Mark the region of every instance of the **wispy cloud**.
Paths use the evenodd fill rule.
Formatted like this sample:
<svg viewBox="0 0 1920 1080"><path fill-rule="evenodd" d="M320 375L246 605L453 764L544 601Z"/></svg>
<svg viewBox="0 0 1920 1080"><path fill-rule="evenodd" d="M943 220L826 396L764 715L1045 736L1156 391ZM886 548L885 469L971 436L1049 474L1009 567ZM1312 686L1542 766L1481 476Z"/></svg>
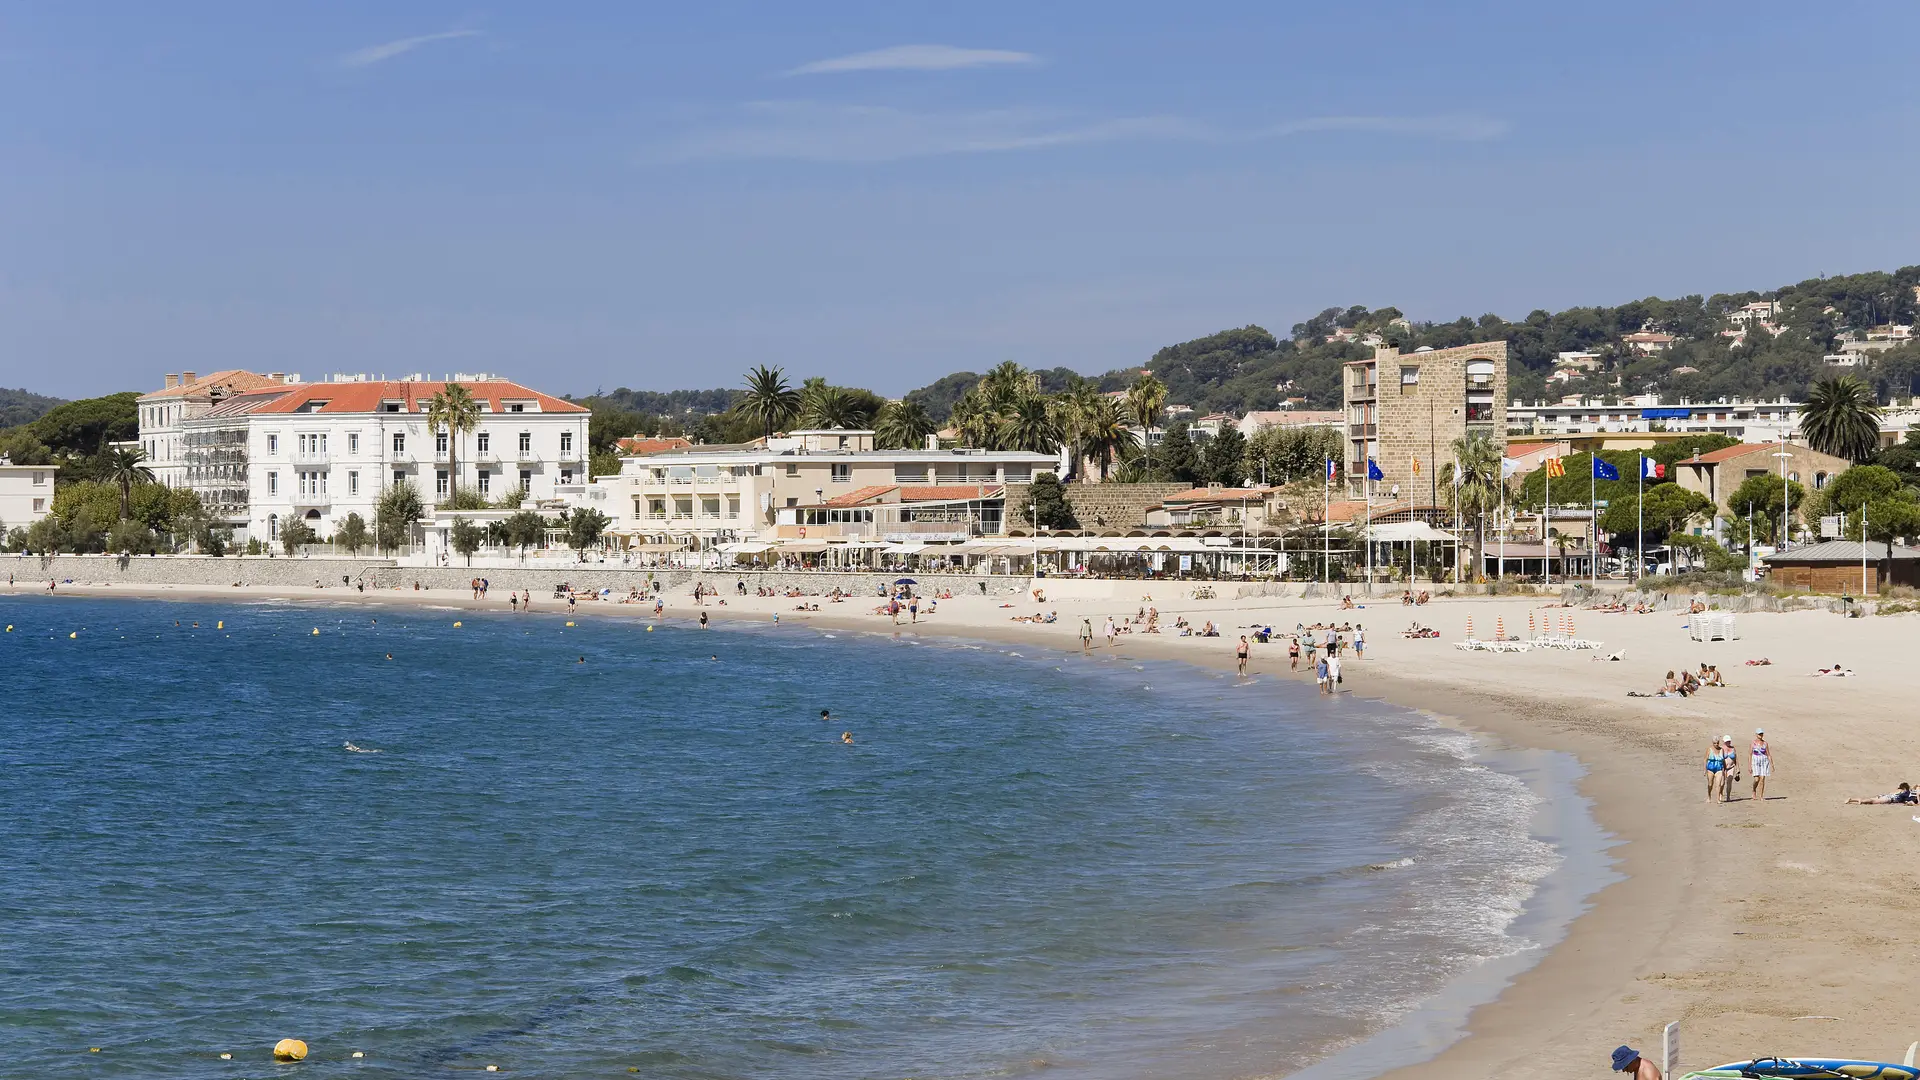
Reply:
<svg viewBox="0 0 1920 1080"><path fill-rule="evenodd" d="M400 39L362 48L342 55L339 62L344 66L356 68L370 66L410 52L425 45L440 41L480 36L481 32L477 30L466 29L446 31Z"/></svg>
<svg viewBox="0 0 1920 1080"><path fill-rule="evenodd" d="M1327 132L1355 132L1397 137L1481 142L1502 136L1508 128L1503 121L1474 115L1317 117L1243 130L1224 129L1172 114L1098 118L1057 110L1030 108L929 112L882 106L839 105L807 101L768 101L747 104L726 124L686 135L659 148L658 155L668 161L778 159L824 162L877 162L946 155L1007 152L1125 141L1244 143Z"/></svg>
<svg viewBox="0 0 1920 1080"><path fill-rule="evenodd" d="M1027 52L990 49L974 49L934 44L895 46L807 63L788 71L787 75L803 75L874 71L941 71L999 65L1035 64L1040 58Z"/></svg>

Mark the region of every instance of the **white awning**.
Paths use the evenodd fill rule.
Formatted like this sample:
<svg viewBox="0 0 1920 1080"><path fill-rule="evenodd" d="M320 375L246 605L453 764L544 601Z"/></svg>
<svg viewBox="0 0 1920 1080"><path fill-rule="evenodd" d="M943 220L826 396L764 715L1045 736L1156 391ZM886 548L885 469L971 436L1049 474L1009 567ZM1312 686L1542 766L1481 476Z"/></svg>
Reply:
<svg viewBox="0 0 1920 1080"><path fill-rule="evenodd" d="M925 543L913 542L902 542L882 545L884 552L898 554L910 554L919 552L929 546Z"/></svg>
<svg viewBox="0 0 1920 1080"><path fill-rule="evenodd" d="M763 553L771 549L774 545L763 542L729 542L717 545L717 550L723 553L739 555L750 555Z"/></svg>
<svg viewBox="0 0 1920 1080"><path fill-rule="evenodd" d="M1377 524L1370 527L1369 537L1376 542L1393 542L1424 541L1457 542L1458 538L1451 534L1434 528L1423 520Z"/></svg>
<svg viewBox="0 0 1920 1080"><path fill-rule="evenodd" d="M779 546L779 551L793 553L820 553L828 550L829 544L823 540L798 540L782 542Z"/></svg>

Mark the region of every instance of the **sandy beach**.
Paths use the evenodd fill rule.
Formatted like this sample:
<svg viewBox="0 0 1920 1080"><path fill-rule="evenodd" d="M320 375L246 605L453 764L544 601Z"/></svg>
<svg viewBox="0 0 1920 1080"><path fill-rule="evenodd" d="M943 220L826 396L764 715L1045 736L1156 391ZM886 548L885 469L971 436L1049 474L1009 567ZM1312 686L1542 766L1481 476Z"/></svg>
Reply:
<svg viewBox="0 0 1920 1080"><path fill-rule="evenodd" d="M1581 787L1602 826L1622 841L1611 853L1624 879L1600 892L1560 945L1469 1019L1469 1035L1418 1068L1421 1077L1535 1076L1543 1065L1601 1070L1611 1048L1626 1041L1657 1057L1662 1024L1682 1021L1685 1068L1769 1054L1899 1059L1920 1028L1906 1017L1900 986L1918 948L1909 944L1920 830L1910 807L1841 805L1844 797L1882 794L1914 776L1900 752L1905 703L1920 689L1920 666L1909 666L1920 627L1913 614L1850 620L1823 611L1740 615L1737 642L1690 642L1684 613L1574 613L1578 634L1624 654L1620 662L1597 661L1598 652L1543 650L1505 655L1456 651L1469 617L1483 639L1502 618L1509 634L1552 624L1565 612L1541 599L1443 599L1413 610L1388 597L1353 610L1293 599L1195 600L1171 583L1119 582L1111 599L1054 598L1005 608L1000 598L956 597L914 625L875 614L871 597L799 612L800 599L734 596L697 608L685 592L667 597L668 618L735 618L886 633L947 635L1025 642L1078 654L1081 619L1095 625L1094 664L1125 654L1231 668L1243 628L1269 623L1281 636L1253 648L1250 677L1312 679L1309 671L1289 672L1285 636L1297 623L1354 622L1366 627L1367 657L1345 664L1345 691L1420 710L1507 744L1567 751L1587 768ZM338 589L61 586L55 594L237 602L270 599L508 610L504 589L477 603L465 590L356 592ZM1755 728L1765 728L1777 762L1764 804L1750 801L1746 782L1732 804L1706 803L1702 759L1714 736L1733 734L1744 765ZM1150 605L1169 631L1176 617L1221 624L1219 638L1124 633L1110 652L1099 632L1108 614L1123 620ZM1669 669L1717 663L1730 684L1687 699L1628 698L1628 690L1652 691ZM651 617L651 606L583 601L574 617ZM1409 640L1399 633L1415 618L1440 630L1440 639ZM1853 679L1808 677L1837 660L1858 673ZM565 603L536 595L535 614L564 614ZM1052 625L1010 621L1036 612L1058 612ZM22 583L14 594L46 593Z"/></svg>

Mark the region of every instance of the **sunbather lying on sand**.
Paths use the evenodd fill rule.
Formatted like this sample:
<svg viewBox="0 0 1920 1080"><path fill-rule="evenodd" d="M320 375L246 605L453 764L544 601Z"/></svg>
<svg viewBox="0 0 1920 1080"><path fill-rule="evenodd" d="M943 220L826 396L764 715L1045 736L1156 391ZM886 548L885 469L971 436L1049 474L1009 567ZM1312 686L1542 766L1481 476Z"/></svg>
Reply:
<svg viewBox="0 0 1920 1080"><path fill-rule="evenodd" d="M1920 804L1920 792L1915 792L1909 783L1902 782L1896 791L1880 796L1868 798L1849 798L1844 800L1844 804L1869 805L1910 804Z"/></svg>
<svg viewBox="0 0 1920 1080"><path fill-rule="evenodd" d="M1826 676L1841 677L1850 677L1855 674L1849 669L1845 668L1836 661L1830 668L1823 668L1809 675L1813 677Z"/></svg>

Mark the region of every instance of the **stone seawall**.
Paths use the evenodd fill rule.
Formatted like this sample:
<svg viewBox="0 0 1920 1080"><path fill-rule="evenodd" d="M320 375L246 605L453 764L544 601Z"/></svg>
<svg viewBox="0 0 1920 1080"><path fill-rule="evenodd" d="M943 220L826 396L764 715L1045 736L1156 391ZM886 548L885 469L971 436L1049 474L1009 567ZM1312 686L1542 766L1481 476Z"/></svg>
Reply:
<svg viewBox="0 0 1920 1080"><path fill-rule="evenodd" d="M538 598L551 597L555 586L566 583L579 590L610 588L620 595L657 578L668 591L689 591L697 580L726 592L743 580L749 589L795 587L809 594L824 594L836 588L855 595L874 595L902 575L891 573L651 570L600 563L557 566L467 568L402 566L389 559L319 557L295 558L176 556L63 556L0 556L0 566L19 583L71 582L81 584L169 585L208 588L243 586L282 586L292 589L382 588L465 589L474 577L485 577L493 590L528 590ZM1012 595L1024 593L1029 579L1023 576L912 573L922 594L943 588L963 594Z"/></svg>

